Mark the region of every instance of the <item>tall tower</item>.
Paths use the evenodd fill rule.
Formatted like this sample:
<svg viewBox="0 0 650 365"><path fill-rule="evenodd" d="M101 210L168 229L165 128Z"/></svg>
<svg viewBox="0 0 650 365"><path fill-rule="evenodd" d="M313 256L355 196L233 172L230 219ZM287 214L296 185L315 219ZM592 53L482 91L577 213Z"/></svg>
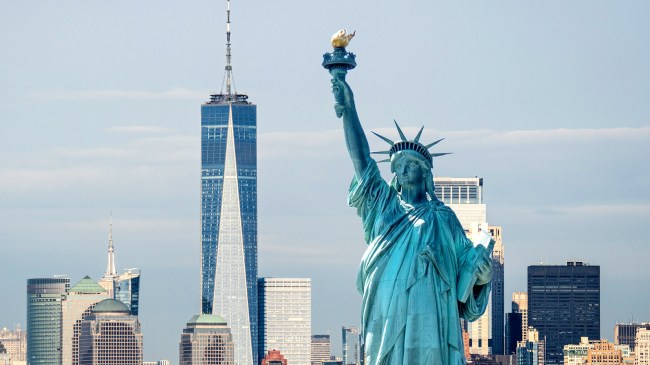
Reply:
<svg viewBox="0 0 650 365"><path fill-rule="evenodd" d="M117 277L117 274L115 266L114 249L113 243L112 226L112 214L111 216L109 225L108 244L108 250L107 267L105 273L99 281L98 284L106 290L110 298L114 298L115 285L115 281Z"/></svg>
<svg viewBox="0 0 650 365"><path fill-rule="evenodd" d="M221 93L211 95L210 100L201 106L201 172L202 194L201 206L202 252L202 313L222 316L230 326L235 346L235 363L242 365L257 364L257 343L258 339L257 308L257 176L256 131L256 106L248 101L248 96L236 92L231 61L230 2L227 2L226 43L226 64Z"/></svg>
<svg viewBox="0 0 650 365"><path fill-rule="evenodd" d="M70 287L70 278L54 277L56 278L36 278L27 280L27 364L62 365L62 340L61 336L62 330L62 303Z"/></svg>
<svg viewBox="0 0 650 365"><path fill-rule="evenodd" d="M540 339L544 338L546 342L546 363L551 365L563 364L563 345L578 343L582 336L600 340L600 266L591 266L579 261L569 261L566 266L554 265L540 265L528 266L528 324L538 330Z"/></svg>
<svg viewBox="0 0 650 365"><path fill-rule="evenodd" d="M311 278L258 278L259 307L259 344L260 358L264 357L272 350L279 350L286 359L289 364L298 365L311 365Z"/></svg>

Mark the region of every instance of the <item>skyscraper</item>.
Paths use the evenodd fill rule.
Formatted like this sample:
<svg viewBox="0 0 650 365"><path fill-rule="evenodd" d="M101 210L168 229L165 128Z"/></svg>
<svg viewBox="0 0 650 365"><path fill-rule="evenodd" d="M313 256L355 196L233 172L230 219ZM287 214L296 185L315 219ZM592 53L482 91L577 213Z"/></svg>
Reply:
<svg viewBox="0 0 650 365"><path fill-rule="evenodd" d="M115 279L114 292L114 299L120 300L122 302L127 305L130 310L131 315L137 316L139 309L139 296L140 282L141 272L138 268L127 269L127 271L120 275Z"/></svg>
<svg viewBox="0 0 650 365"><path fill-rule="evenodd" d="M311 365L311 278L258 278L259 307L259 344L260 358L264 357L270 350L279 350L289 364L300 365Z"/></svg>
<svg viewBox="0 0 650 365"><path fill-rule="evenodd" d="M363 352L362 338L360 332L357 327L350 327L342 326L342 343L343 365L361 365L363 357L362 351Z"/></svg>
<svg viewBox="0 0 650 365"><path fill-rule="evenodd" d="M234 347L231 332L226 322L221 316L209 314L194 315L187 323L187 327L183 330L179 347L179 365L234 365Z"/></svg>
<svg viewBox="0 0 650 365"><path fill-rule="evenodd" d="M527 339L528 325L528 294L525 292L513 292L512 297L512 301L511 306L513 313L521 313L521 327L522 329L521 340L525 341Z"/></svg>
<svg viewBox="0 0 650 365"><path fill-rule="evenodd" d="M143 340L139 321L137 317L131 315L128 307L120 301L113 299L105 299L95 305L90 314L81 323L81 333L79 341L79 365L141 365L143 361Z"/></svg>
<svg viewBox="0 0 650 365"><path fill-rule="evenodd" d="M235 88L231 62L230 2L228 0L226 31L226 61L224 81L225 90L211 96L209 101L201 105L201 172L202 194L201 207L202 251L202 313L222 315L230 326L235 346L235 362L240 365L257 365L258 326L257 321L257 177L256 130L256 106L248 101L248 96L237 92Z"/></svg>
<svg viewBox="0 0 650 365"><path fill-rule="evenodd" d="M331 348L330 335L312 335L311 340L311 365L322 365L323 362L330 360L331 352Z"/></svg>
<svg viewBox="0 0 650 365"><path fill-rule="evenodd" d="M492 289L488 306L484 314L477 320L469 324L468 332L470 337L470 353L482 355L495 354L503 354L504 348L504 250L501 227L487 225L487 207L484 202L483 179L478 177L466 178L436 177L434 180L436 197L442 201L454 211L467 235L471 240L475 240L481 231L487 230L496 242L492 256L493 277L492 282Z"/></svg>
<svg viewBox="0 0 650 365"><path fill-rule="evenodd" d="M110 299L107 290L103 288L95 282L88 276L86 276L69 290L65 299L62 303L62 363L64 365L79 365L79 341L81 333L81 324L84 319L90 315L92 310L96 304L105 299Z"/></svg>
<svg viewBox="0 0 650 365"><path fill-rule="evenodd" d="M27 280L27 363L43 365L61 365L62 359L61 342L62 324L62 303L70 286L70 278L56 277L54 278L36 278Z"/></svg>
<svg viewBox="0 0 650 365"><path fill-rule="evenodd" d="M563 363L563 345L579 343L581 337L600 339L600 266L591 266L579 261L569 261L566 266L536 265L528 267L528 324L538 330L540 339L544 339L546 344L546 364L557 365Z"/></svg>

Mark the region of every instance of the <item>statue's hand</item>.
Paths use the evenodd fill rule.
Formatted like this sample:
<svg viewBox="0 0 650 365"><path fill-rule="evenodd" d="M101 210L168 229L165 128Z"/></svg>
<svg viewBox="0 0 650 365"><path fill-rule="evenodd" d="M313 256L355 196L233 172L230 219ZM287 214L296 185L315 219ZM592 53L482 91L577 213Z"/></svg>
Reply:
<svg viewBox="0 0 650 365"><path fill-rule="evenodd" d="M335 108L336 115L340 118L346 110L354 108L354 103L352 90L344 78L345 74L343 73L335 72L333 69L332 72L333 77L331 81L332 83L332 92L334 95L336 103Z"/></svg>
<svg viewBox="0 0 650 365"><path fill-rule="evenodd" d="M490 282L492 278L493 274L492 265L492 260L487 250L485 250L483 246L478 246L477 249L480 250L479 257L476 263L476 269L475 274L477 278L476 285L484 285Z"/></svg>

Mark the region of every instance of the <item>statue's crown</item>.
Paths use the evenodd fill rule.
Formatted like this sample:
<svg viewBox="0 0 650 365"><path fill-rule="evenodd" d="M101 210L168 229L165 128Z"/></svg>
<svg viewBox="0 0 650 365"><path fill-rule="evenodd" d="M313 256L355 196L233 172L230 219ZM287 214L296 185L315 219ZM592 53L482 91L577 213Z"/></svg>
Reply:
<svg viewBox="0 0 650 365"><path fill-rule="evenodd" d="M422 127L414 139L410 140L406 137L396 121L394 122L401 139L395 142L374 132L371 132L392 146L386 151L382 151L370 152L374 154L387 154L389 158L377 162L390 162L395 154L402 151L412 151L425 160L429 164L429 168L433 166L433 157L437 157L449 154L450 153L431 153L427 150L432 147L444 139L444 138L439 139L429 144L424 145L419 142L424 127Z"/></svg>

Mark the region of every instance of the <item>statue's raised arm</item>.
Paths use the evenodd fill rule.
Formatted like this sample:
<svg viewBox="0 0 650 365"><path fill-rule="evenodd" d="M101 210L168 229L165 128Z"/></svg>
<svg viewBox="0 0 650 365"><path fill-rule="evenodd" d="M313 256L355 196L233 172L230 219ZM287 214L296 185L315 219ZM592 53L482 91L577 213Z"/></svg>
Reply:
<svg viewBox="0 0 650 365"><path fill-rule="evenodd" d="M360 177L368 166L371 158L368 142L360 122L355 105L353 93L349 85L345 80L345 70L337 69L329 70L333 77L332 84L332 91L335 97L336 103L334 107L337 117L342 118L343 122L343 127L346 144L350 157L353 163L356 176Z"/></svg>

